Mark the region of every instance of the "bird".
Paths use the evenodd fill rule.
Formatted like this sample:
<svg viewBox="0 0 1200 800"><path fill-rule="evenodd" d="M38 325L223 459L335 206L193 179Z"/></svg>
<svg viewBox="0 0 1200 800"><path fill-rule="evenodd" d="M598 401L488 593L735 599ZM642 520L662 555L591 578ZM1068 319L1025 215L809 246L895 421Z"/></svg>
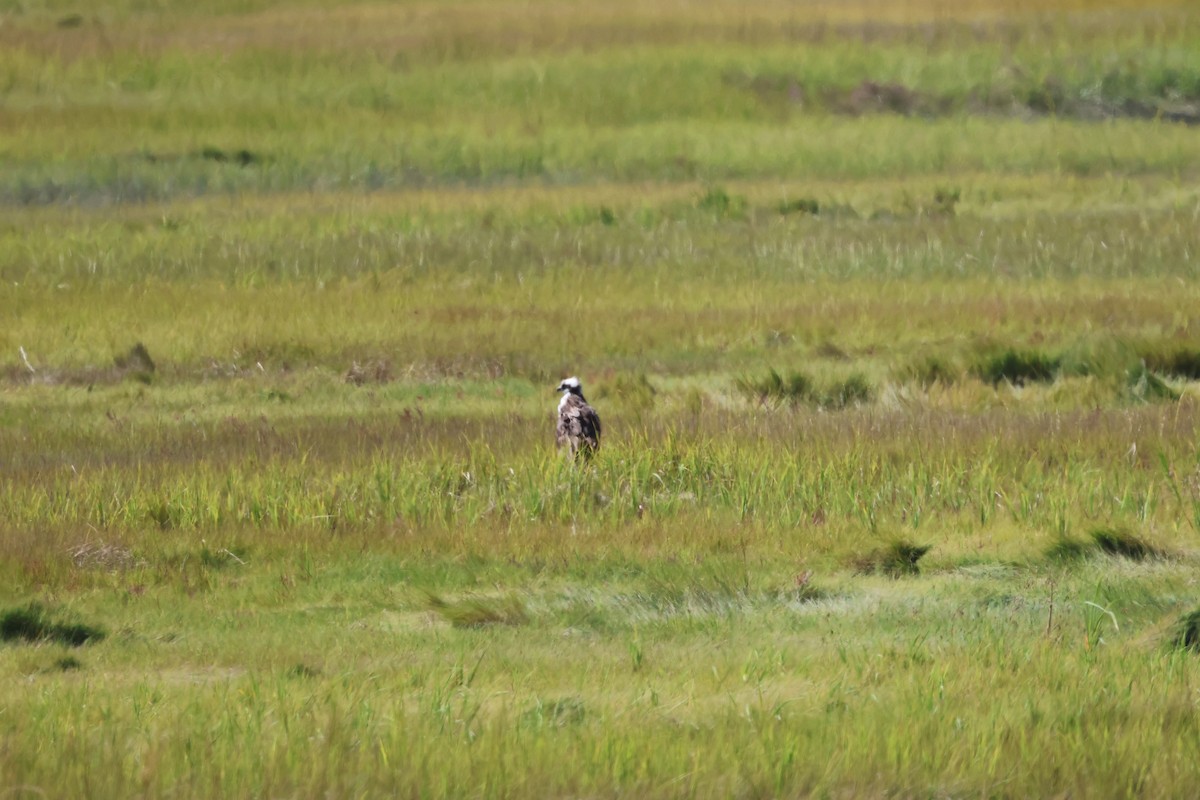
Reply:
<svg viewBox="0 0 1200 800"><path fill-rule="evenodd" d="M594 408L588 404L583 394L580 380L576 377L570 377L563 380L555 390L564 393L558 405L558 417L556 431L556 440L559 448L569 447L569 455L573 458L589 458L600 447L601 425L600 419Z"/></svg>

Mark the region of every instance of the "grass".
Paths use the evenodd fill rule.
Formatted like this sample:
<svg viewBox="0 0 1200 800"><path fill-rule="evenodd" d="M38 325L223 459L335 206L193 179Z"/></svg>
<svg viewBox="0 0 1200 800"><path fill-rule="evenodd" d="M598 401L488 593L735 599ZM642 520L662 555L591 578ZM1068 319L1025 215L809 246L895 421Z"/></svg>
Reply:
<svg viewBox="0 0 1200 800"><path fill-rule="evenodd" d="M979 377L994 385L1004 381L1017 385L1022 385L1029 382L1048 382L1052 380L1059 368L1058 361L1036 352L1020 352L1009 349L986 360L978 369Z"/></svg>
<svg viewBox="0 0 1200 800"><path fill-rule="evenodd" d="M839 410L869 402L874 392L865 377L858 373L851 374L847 378L818 387L805 373L791 372L786 378L771 368L764 378L741 377L734 380L734 386L739 393L751 400L764 405L786 403L793 405L806 402L821 408Z"/></svg>
<svg viewBox="0 0 1200 800"><path fill-rule="evenodd" d="M38 603L31 603L25 607L13 608L0 615L0 639L7 642L18 641L34 642L45 641L54 641L76 648L91 641L101 641L106 635L102 628L82 623L69 623L52 621L49 611Z"/></svg>
<svg viewBox="0 0 1200 800"><path fill-rule="evenodd" d="M1106 528L1102 528L1091 531L1090 535L1093 540L1102 551L1108 554L1136 560L1140 560L1161 555L1161 551L1134 532L1122 529Z"/></svg>
<svg viewBox="0 0 1200 800"><path fill-rule="evenodd" d="M1166 557L1164 550L1148 541L1146 537L1124 527L1102 527L1091 530L1088 535L1090 542L1067 536L1061 536L1047 547L1044 554L1048 561L1059 564L1070 564L1095 552L1100 552L1111 556L1138 561Z"/></svg>
<svg viewBox="0 0 1200 800"><path fill-rule="evenodd" d="M495 600L473 597L451 602L431 592L427 597L428 607L439 615L453 626L461 628L476 628L491 625L519 625L527 621L527 614L523 605L518 598L512 597Z"/></svg>
<svg viewBox="0 0 1200 800"><path fill-rule="evenodd" d="M57 1L0 8L0 543L0 678L0 786L61 796L996 796L1186 796L1198 782L1194 572L1200 526L1196 141L1200 20L1188 3L1055 2L764 4L393 3L111 3L84 11ZM604 420L604 447L583 467L553 450L554 385L576 373Z"/></svg>
<svg viewBox="0 0 1200 800"><path fill-rule="evenodd" d="M894 578L919 574L918 562L933 548L929 545L917 545L903 539L897 539L855 559L853 565L856 571L866 574L879 573Z"/></svg>
<svg viewBox="0 0 1200 800"><path fill-rule="evenodd" d="M1171 643L1176 647L1192 651L1200 651L1200 613L1193 611L1184 615L1177 624L1176 631Z"/></svg>

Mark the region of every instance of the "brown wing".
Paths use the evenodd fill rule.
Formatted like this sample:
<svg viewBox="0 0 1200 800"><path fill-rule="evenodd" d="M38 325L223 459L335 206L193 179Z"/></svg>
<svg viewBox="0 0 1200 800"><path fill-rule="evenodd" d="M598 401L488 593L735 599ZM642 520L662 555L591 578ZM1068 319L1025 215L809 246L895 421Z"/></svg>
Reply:
<svg viewBox="0 0 1200 800"><path fill-rule="evenodd" d="M592 407L575 396L569 396L560 411L556 431L556 438L559 446L569 446L573 454L581 450L593 451L599 447L601 425L598 415Z"/></svg>

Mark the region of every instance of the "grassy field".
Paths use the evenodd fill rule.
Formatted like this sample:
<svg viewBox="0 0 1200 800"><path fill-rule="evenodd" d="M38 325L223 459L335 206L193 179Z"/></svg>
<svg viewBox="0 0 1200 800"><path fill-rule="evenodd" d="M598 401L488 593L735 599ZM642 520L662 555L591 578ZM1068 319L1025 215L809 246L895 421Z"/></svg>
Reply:
<svg viewBox="0 0 1200 800"><path fill-rule="evenodd" d="M108 2L0 0L0 687L0 797L1190 797L1200 782L1200 137L1200 13L1187 1L629 2ZM576 373L604 421L604 447L587 467L566 463L553 449L554 385Z"/></svg>

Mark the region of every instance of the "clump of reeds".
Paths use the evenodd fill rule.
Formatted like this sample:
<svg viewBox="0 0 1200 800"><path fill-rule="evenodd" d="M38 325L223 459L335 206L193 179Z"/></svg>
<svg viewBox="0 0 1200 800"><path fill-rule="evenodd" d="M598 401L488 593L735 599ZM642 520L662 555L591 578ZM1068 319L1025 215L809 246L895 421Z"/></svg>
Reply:
<svg viewBox="0 0 1200 800"><path fill-rule="evenodd" d="M1059 371L1061 359L1035 350L1020 350L1009 348L997 353L985 356L973 367L972 372L986 382L996 385L1006 382L1016 385L1023 385L1029 383L1047 383L1053 381Z"/></svg>
<svg viewBox="0 0 1200 800"><path fill-rule="evenodd" d="M321 673L320 669L314 667L302 662L299 662L288 669L287 674L291 678L308 679L318 677Z"/></svg>
<svg viewBox="0 0 1200 800"><path fill-rule="evenodd" d="M1146 369L1154 373L1193 380L1200 379L1200 351L1187 348L1171 349L1164 347L1144 347L1139 351Z"/></svg>
<svg viewBox="0 0 1200 800"><path fill-rule="evenodd" d="M1091 531L1090 536L1100 550L1107 554L1115 556L1139 561L1163 556L1163 552L1143 537L1132 531L1122 528L1100 528Z"/></svg>
<svg viewBox="0 0 1200 800"><path fill-rule="evenodd" d="M745 397L765 405L798 405L804 403L831 410L839 410L870 402L874 394L873 388L863 375L855 373L842 380L836 380L824 385L818 385L807 375L801 372L791 372L786 376L771 368L766 375L760 378L744 376L734 381L735 388Z"/></svg>
<svg viewBox="0 0 1200 800"><path fill-rule="evenodd" d="M1177 649L1187 650L1196 653L1200 653L1200 607L1186 614L1176 623L1174 633L1170 641L1171 646Z"/></svg>
<svg viewBox="0 0 1200 800"><path fill-rule="evenodd" d="M55 660L54 665L54 669L63 672L69 672L79 670L83 668L83 662L74 656L68 655Z"/></svg>
<svg viewBox="0 0 1200 800"><path fill-rule="evenodd" d="M813 583L813 570L806 570L797 574L793 577L792 584L782 592L782 596L788 601L806 603L825 599L830 596L830 592Z"/></svg>
<svg viewBox="0 0 1200 800"><path fill-rule="evenodd" d="M1061 564L1080 560L1098 552L1116 557L1139 561L1164 556L1164 551L1150 542L1143 536L1124 528L1103 527L1090 531L1087 541L1067 536L1058 537L1044 552L1044 558L1048 561Z"/></svg>
<svg viewBox="0 0 1200 800"><path fill-rule="evenodd" d="M856 372L842 381L836 381L826 386L819 396L817 403L820 407L838 410L870 402L874 394L873 389L864 376Z"/></svg>
<svg viewBox="0 0 1200 800"><path fill-rule="evenodd" d="M1068 536L1060 536L1045 550L1044 556L1047 561L1062 564L1081 560L1091 553L1094 548L1093 544Z"/></svg>
<svg viewBox="0 0 1200 800"><path fill-rule="evenodd" d="M820 214L820 203L816 199L810 198L798 198L782 201L778 204L777 209L779 214L785 216L796 213L816 216Z"/></svg>
<svg viewBox="0 0 1200 800"><path fill-rule="evenodd" d="M114 357L114 365L122 376L128 376L140 382L148 384L152 382L154 373L156 369L156 365L144 344L139 341L132 346L129 351Z"/></svg>
<svg viewBox="0 0 1200 800"><path fill-rule="evenodd" d="M390 361L384 359L372 359L362 362L354 361L344 375L344 382L356 386L361 386L369 384L384 384L389 382L393 379Z"/></svg>
<svg viewBox="0 0 1200 800"><path fill-rule="evenodd" d="M536 699L533 706L524 712L521 716L521 721L524 725L535 728L562 728L582 722L586 716L586 707L581 699L577 697L565 697L557 699L548 700Z"/></svg>
<svg viewBox="0 0 1200 800"><path fill-rule="evenodd" d="M476 628L494 625L519 625L528 622L528 613L523 603L515 595L501 598L488 598L473 596L451 601L431 592L426 592L426 602L428 609L436 613L456 628Z"/></svg>
<svg viewBox="0 0 1200 800"><path fill-rule="evenodd" d="M792 372L786 377L772 368L763 378L754 378L746 376L735 379L735 388L746 397L764 404L771 403L781 403L798 404L808 398L812 392L812 380L804 373Z"/></svg>
<svg viewBox="0 0 1200 800"><path fill-rule="evenodd" d="M855 571L861 574L881 574L896 578L920 573L918 562L932 549L932 545L918 545L904 539L896 539L865 554L856 557L851 561Z"/></svg>
<svg viewBox="0 0 1200 800"><path fill-rule="evenodd" d="M1165 381L1160 375L1152 371L1144 362L1126 371L1126 386L1131 397L1136 400L1147 402L1151 402L1159 400L1178 400L1181 393Z"/></svg>
<svg viewBox="0 0 1200 800"><path fill-rule="evenodd" d="M937 383L947 387L957 382L963 376L963 368L951 357L939 354L928 354L917 357L896 369L893 374L899 382L911 382L927 388Z"/></svg>
<svg viewBox="0 0 1200 800"><path fill-rule="evenodd" d="M630 374L622 373L601 384L596 391L597 399L610 398L615 398L632 409L643 411L651 409L654 405L657 391L644 373Z"/></svg>
<svg viewBox="0 0 1200 800"><path fill-rule="evenodd" d="M45 607L35 602L26 606L9 609L0 618L0 641L24 641L29 642L50 641L72 646L80 646L90 641L98 641L103 639L106 633L102 628L89 624L55 621Z"/></svg>
<svg viewBox="0 0 1200 800"><path fill-rule="evenodd" d="M746 198L739 195L731 195L722 187L718 185L707 187L706 192L696 200L696 207L700 210L710 213L719 218L732 217L740 217L745 213L747 205Z"/></svg>

